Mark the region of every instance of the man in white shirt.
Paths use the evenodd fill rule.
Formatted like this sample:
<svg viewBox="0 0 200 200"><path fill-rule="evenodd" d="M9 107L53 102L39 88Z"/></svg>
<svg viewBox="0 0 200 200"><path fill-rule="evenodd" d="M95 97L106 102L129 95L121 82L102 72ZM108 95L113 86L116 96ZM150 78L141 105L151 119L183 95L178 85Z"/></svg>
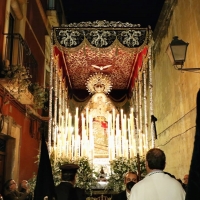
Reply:
<svg viewBox="0 0 200 200"><path fill-rule="evenodd" d="M181 185L176 179L171 177L163 172L166 162L166 158L165 153L161 150L157 148L153 148L148 151L146 157L146 166L147 174L145 178L133 186L131 190L130 200L185 200L185 192Z"/></svg>

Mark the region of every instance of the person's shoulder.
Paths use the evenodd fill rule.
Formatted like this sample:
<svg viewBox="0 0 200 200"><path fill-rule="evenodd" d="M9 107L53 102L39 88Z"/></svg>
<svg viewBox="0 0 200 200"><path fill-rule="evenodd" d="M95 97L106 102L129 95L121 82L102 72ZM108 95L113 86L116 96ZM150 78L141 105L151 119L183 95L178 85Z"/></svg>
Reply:
<svg viewBox="0 0 200 200"><path fill-rule="evenodd" d="M176 185L176 183L180 184L180 182L178 182L178 180L174 177L176 176L167 175L169 174L164 173L164 178L167 179L171 182L175 183Z"/></svg>
<svg viewBox="0 0 200 200"><path fill-rule="evenodd" d="M138 190L138 188L144 188L147 186L145 185L151 184L152 181L147 178L149 177L146 177L136 183L132 188L131 191L134 190Z"/></svg>
<svg viewBox="0 0 200 200"><path fill-rule="evenodd" d="M163 184L165 181L169 188L170 187L172 189L180 190L184 190L182 184L176 179L170 176L166 175Z"/></svg>
<svg viewBox="0 0 200 200"><path fill-rule="evenodd" d="M67 182L60 182L57 186L63 185L73 187L73 185L71 183Z"/></svg>
<svg viewBox="0 0 200 200"><path fill-rule="evenodd" d="M59 184L55 187L56 191L63 190L70 190L68 189L73 188L73 185L69 183L65 182L60 182L60 184Z"/></svg>

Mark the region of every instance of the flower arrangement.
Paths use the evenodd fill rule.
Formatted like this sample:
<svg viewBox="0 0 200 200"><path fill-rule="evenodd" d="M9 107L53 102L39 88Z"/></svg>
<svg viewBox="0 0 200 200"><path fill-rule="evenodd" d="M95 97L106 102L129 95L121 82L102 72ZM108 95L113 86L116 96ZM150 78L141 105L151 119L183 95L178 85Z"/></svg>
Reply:
<svg viewBox="0 0 200 200"><path fill-rule="evenodd" d="M76 160L70 160L67 158L61 158L55 161L51 159L52 167L52 171L54 179L55 185L58 185L60 182L60 176L61 170L59 169L60 165L69 163L73 163L78 165L79 167L78 172L77 170L76 186L86 190L87 192L91 193L92 187L97 184L95 183L97 182L95 177L93 175L94 171L92 167L91 166L89 159L86 157L82 157Z"/></svg>
<svg viewBox="0 0 200 200"><path fill-rule="evenodd" d="M82 157L76 161L76 164L79 165L78 173L76 184L76 186L84 189L89 193L91 194L92 192L92 188L97 184L97 180L95 176L94 175L94 170L91 166L89 161L87 157Z"/></svg>
<svg viewBox="0 0 200 200"><path fill-rule="evenodd" d="M119 192L125 189L124 180L124 174L129 171L138 172L138 166L140 162L140 173L141 177L144 177L146 173L145 165L145 161L144 157L140 157L140 159L139 159L136 157L129 159L128 159L124 157L119 157L114 160L110 162L111 170L111 174L109 178L107 188L105 189L110 189L116 192Z"/></svg>
<svg viewBox="0 0 200 200"><path fill-rule="evenodd" d="M54 154L50 155L50 160L52 168L52 172L54 180L55 186L59 184L60 182L60 176L61 174L60 165L68 163L73 163L78 165L79 167L77 174L76 186L86 190L86 192L91 195L92 193L92 188L97 185L97 179L95 176L95 172L88 158L87 157L83 157L79 158L76 160L71 160L67 158L60 158L54 159ZM106 189L107 190L112 190L116 192L119 192L125 189L124 180L124 174L129 171L133 171L138 172L138 166L140 166L140 174L143 178L146 174L145 164L145 160L144 157L139 157L141 158L136 157L129 159L128 159L124 157L119 157L114 160L110 162L111 172ZM33 192L36 182L36 175L34 174L33 178L29 181L32 190ZM37 163L39 161L39 157L38 155L38 159Z"/></svg>
<svg viewBox="0 0 200 200"><path fill-rule="evenodd" d="M33 106L35 109L39 109L44 108L44 103L48 101L48 94L42 86L41 86L37 83L31 83L30 78L33 77L29 74L29 70L25 67L21 65L15 65L7 67L5 69L1 71L1 74L4 75L5 78L8 84L7 85L8 88L11 94L18 100L20 100L23 93L27 92L25 91L29 91L32 93L33 97Z"/></svg>
<svg viewBox="0 0 200 200"><path fill-rule="evenodd" d="M55 186L59 184L60 183L61 171L59 167L63 164L72 163L76 164L80 167L79 168L77 172L76 185L74 185L83 189L88 193L91 194L92 192L92 187L96 185L97 183L97 181L95 177L93 176L94 172L93 168L92 168L89 160L87 157L83 157L76 160L71 160L67 158L57 158L55 161L53 155L54 154L50 155L50 160L52 168L52 172ZM37 176L34 174L32 179L29 180L30 187L33 192L34 190ZM38 159L36 162L37 162L40 160Z"/></svg>

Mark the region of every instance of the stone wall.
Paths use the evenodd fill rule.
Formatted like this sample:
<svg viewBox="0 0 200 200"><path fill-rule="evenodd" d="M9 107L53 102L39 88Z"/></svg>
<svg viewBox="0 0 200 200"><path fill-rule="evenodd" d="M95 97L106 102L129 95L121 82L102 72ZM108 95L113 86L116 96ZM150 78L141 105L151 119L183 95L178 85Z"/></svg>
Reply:
<svg viewBox="0 0 200 200"><path fill-rule="evenodd" d="M178 178L183 178L184 174L189 173L191 158L193 150L193 145L195 132L196 108L196 96L200 86L200 69L198 73L190 72L186 72L175 70L170 61L166 52L167 45L172 41L173 36L177 36L184 41L189 43L186 60L183 68L193 68L200 67L200 52L199 48L200 42L200 0L179 0L174 6L171 13L169 25L164 36L165 37L155 39L153 68L153 86L154 114L158 119L156 123L158 138L156 141L156 146L164 150L167 157L166 169L165 170L173 174ZM162 21L161 26L165 26L165 21Z"/></svg>

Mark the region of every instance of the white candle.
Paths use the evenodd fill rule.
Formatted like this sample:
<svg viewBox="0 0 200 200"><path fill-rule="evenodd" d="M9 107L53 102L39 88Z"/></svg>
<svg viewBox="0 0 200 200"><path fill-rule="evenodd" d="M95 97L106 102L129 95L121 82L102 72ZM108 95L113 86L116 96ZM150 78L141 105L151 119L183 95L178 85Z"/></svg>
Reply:
<svg viewBox="0 0 200 200"><path fill-rule="evenodd" d="M133 136L133 145L132 146L134 147L132 147L134 158L137 154L137 148L136 144L136 140Z"/></svg>
<svg viewBox="0 0 200 200"><path fill-rule="evenodd" d="M146 136L145 134L142 134L143 146L143 156L145 154L147 149Z"/></svg>
<svg viewBox="0 0 200 200"><path fill-rule="evenodd" d="M83 138L81 141L81 157L83 157L83 149L84 145L83 142Z"/></svg>
<svg viewBox="0 0 200 200"><path fill-rule="evenodd" d="M72 144L71 155L71 159L75 158L74 157L74 135L72 135Z"/></svg>
<svg viewBox="0 0 200 200"><path fill-rule="evenodd" d="M115 141L115 147L116 157L119 157L119 152L118 147L119 149L118 142L118 134L116 132ZM117 132L118 132L118 131L117 130Z"/></svg>
<svg viewBox="0 0 200 200"><path fill-rule="evenodd" d="M80 135L78 135L77 144L77 157L80 157Z"/></svg>
<svg viewBox="0 0 200 200"><path fill-rule="evenodd" d="M124 124L123 127L123 134L126 140L127 136L126 129L127 128L126 124L127 120L126 115L124 115L123 124Z"/></svg>
<svg viewBox="0 0 200 200"><path fill-rule="evenodd" d="M142 134L140 129L139 132L139 153L141 157L143 154L143 149L142 138Z"/></svg>
<svg viewBox="0 0 200 200"><path fill-rule="evenodd" d="M74 131L75 135L74 133L75 139L76 140L77 139L77 135L78 125L78 119L76 115L74 117Z"/></svg>
<svg viewBox="0 0 200 200"><path fill-rule="evenodd" d="M76 115L78 118L78 107L76 107Z"/></svg>
<svg viewBox="0 0 200 200"><path fill-rule="evenodd" d="M119 144L118 148L119 154L118 152L119 156L120 158L122 155L122 148L121 141L122 137L121 139L122 134L121 136L121 130L119 130L118 141L118 146Z"/></svg>
<svg viewBox="0 0 200 200"><path fill-rule="evenodd" d="M57 134L58 130L57 125L55 125L54 132L54 146L56 146L57 138L57 136L58 132Z"/></svg>
<svg viewBox="0 0 200 200"><path fill-rule="evenodd" d="M76 142L78 135L78 126L79 122L78 113L78 106L76 109L75 122L75 138L74 138Z"/></svg>
<svg viewBox="0 0 200 200"><path fill-rule="evenodd" d="M66 157L69 157L69 145L67 140L66 143Z"/></svg>
<svg viewBox="0 0 200 200"><path fill-rule="evenodd" d="M128 135L127 133L128 137L128 148L129 158L133 157L132 156L131 148L132 140L131 142L132 137L131 136L130 123L130 119L128 119Z"/></svg>
<svg viewBox="0 0 200 200"><path fill-rule="evenodd" d="M108 155L110 162L111 160L111 150L110 152L111 146L111 139L109 135L108 140Z"/></svg>
<svg viewBox="0 0 200 200"><path fill-rule="evenodd" d="M81 122L82 120L82 134L85 129L85 118L83 114L83 112L81 118L82 118Z"/></svg>
<svg viewBox="0 0 200 200"><path fill-rule="evenodd" d="M93 122L92 115L89 115L89 139L90 141L93 137Z"/></svg>
<svg viewBox="0 0 200 200"><path fill-rule="evenodd" d="M67 128L68 123L68 119L69 111L67 108L65 112L66 113L65 116L65 125Z"/></svg>
<svg viewBox="0 0 200 200"><path fill-rule="evenodd" d="M123 130L123 109L121 109L121 130Z"/></svg>
<svg viewBox="0 0 200 200"><path fill-rule="evenodd" d="M86 111L86 134L89 135L89 129L88 131L89 127L88 129L89 125L89 110L87 106Z"/></svg>
<svg viewBox="0 0 200 200"><path fill-rule="evenodd" d="M86 139L87 141L86 135L86 131L85 129L82 136L83 144L83 156L85 156L86 152L87 145L86 144Z"/></svg>
<svg viewBox="0 0 200 200"><path fill-rule="evenodd" d="M112 161L113 160L115 156L115 139L114 130L111 130L111 148L112 146L111 151L112 155L111 156Z"/></svg>
<svg viewBox="0 0 200 200"><path fill-rule="evenodd" d="M131 130L134 129L133 124L134 123L133 119L134 121L133 116L133 108L131 108L130 117L130 128Z"/></svg>
<svg viewBox="0 0 200 200"><path fill-rule="evenodd" d="M122 136L122 146L121 144L122 148L122 155L124 158L126 153L126 149L127 147L125 145L125 136Z"/></svg>
<svg viewBox="0 0 200 200"><path fill-rule="evenodd" d="M113 107L112 112L112 116L113 124L112 122L113 126L112 129L115 130L115 109Z"/></svg>
<svg viewBox="0 0 200 200"><path fill-rule="evenodd" d="M71 156L71 149L72 141L71 143L72 139L72 135L73 129L71 125L72 117L70 113L68 120L68 140L67 138L68 144L68 153L70 158Z"/></svg>
<svg viewBox="0 0 200 200"><path fill-rule="evenodd" d="M77 139L75 140L74 141L74 159L77 159L77 151L78 141L78 136L77 134Z"/></svg>
<svg viewBox="0 0 200 200"><path fill-rule="evenodd" d="M126 146L125 153L125 157L128 159L129 146L128 145L128 140L126 138L125 143L125 148Z"/></svg>
<svg viewBox="0 0 200 200"><path fill-rule="evenodd" d="M108 115L108 127L107 130L109 136L111 131L112 125L111 114L109 112Z"/></svg>
<svg viewBox="0 0 200 200"><path fill-rule="evenodd" d="M64 118L65 117L61 116L61 128L60 126L61 132L61 138L60 136L61 142L61 152L59 153L63 154L64 148L63 150L64 145L63 147L64 143L64 139L65 141L64 134Z"/></svg>
<svg viewBox="0 0 200 200"><path fill-rule="evenodd" d="M91 155L91 159L93 162L94 156L94 137L92 133L90 139Z"/></svg>

